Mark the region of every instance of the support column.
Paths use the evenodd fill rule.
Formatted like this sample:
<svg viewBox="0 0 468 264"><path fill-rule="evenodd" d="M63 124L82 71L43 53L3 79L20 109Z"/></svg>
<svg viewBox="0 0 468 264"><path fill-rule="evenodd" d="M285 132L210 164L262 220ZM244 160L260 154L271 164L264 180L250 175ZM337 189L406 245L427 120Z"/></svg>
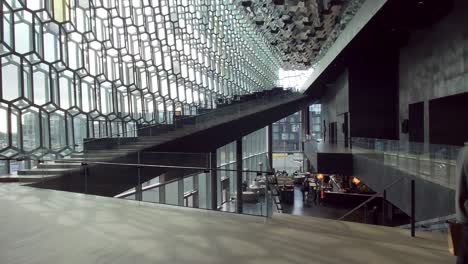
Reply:
<svg viewBox="0 0 468 264"><path fill-rule="evenodd" d="M309 106L305 106L301 111L302 125L302 133L305 140L305 135L309 135L310 133L310 117Z"/></svg>
<svg viewBox="0 0 468 264"><path fill-rule="evenodd" d="M141 201L142 201L142 195L143 197L142 190L141 173L142 167L139 165L138 165L137 170L137 184L135 188L135 196L136 200ZM140 164L141 160L140 157L140 152L138 152L138 164Z"/></svg>
<svg viewBox="0 0 468 264"><path fill-rule="evenodd" d="M382 225L386 226L387 215L386 217L387 213L386 215L387 203L386 205L387 195L386 190L383 191L382 206Z"/></svg>
<svg viewBox="0 0 468 264"><path fill-rule="evenodd" d="M243 152L242 147L242 137L236 140L236 195L236 212L240 214L243 212L242 186L243 167L242 152Z"/></svg>
<svg viewBox="0 0 468 264"><path fill-rule="evenodd" d="M308 137L309 137L310 133L310 116L309 107L308 105L301 109L301 119L302 123L301 136L302 140L301 145L301 150L304 154L305 148L305 142ZM309 171L310 167L310 163L307 157L303 154L303 171L305 172Z"/></svg>
<svg viewBox="0 0 468 264"><path fill-rule="evenodd" d="M166 184L165 178L165 174L163 174L159 176L159 182L164 185L161 185L159 188L159 203L161 204L165 204L166 202L166 188L165 182Z"/></svg>
<svg viewBox="0 0 468 264"><path fill-rule="evenodd" d="M209 207L213 210L217 210L217 191L218 193L217 186L217 162L216 151L210 153L210 170L211 168L210 175L210 187L211 207Z"/></svg>
<svg viewBox="0 0 468 264"><path fill-rule="evenodd" d="M178 181L178 205L181 206L185 206L184 195L184 180L183 178L179 180Z"/></svg>
<svg viewBox="0 0 468 264"><path fill-rule="evenodd" d="M415 214L416 210L415 205L416 207L415 200L415 180L411 180L411 218L411 236L414 237L415 237L415 228L416 216Z"/></svg>
<svg viewBox="0 0 468 264"><path fill-rule="evenodd" d="M273 135L272 128L272 124L269 124L267 130L267 138L268 156L268 165L270 169L273 169L273 158L272 153L273 155L273 150L272 133Z"/></svg>
<svg viewBox="0 0 468 264"><path fill-rule="evenodd" d="M193 195L193 208L199 208L199 178L198 180L199 176L198 175L194 175L193 178L193 189L198 191Z"/></svg>

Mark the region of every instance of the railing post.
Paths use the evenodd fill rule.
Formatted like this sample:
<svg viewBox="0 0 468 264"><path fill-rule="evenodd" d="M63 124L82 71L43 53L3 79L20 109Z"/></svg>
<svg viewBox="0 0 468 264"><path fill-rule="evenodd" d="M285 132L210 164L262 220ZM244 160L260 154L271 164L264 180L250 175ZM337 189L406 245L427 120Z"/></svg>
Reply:
<svg viewBox="0 0 468 264"><path fill-rule="evenodd" d="M209 168L210 176L209 180L210 184L210 191L211 209L214 210L218 210L217 203L218 205L217 198L217 191L218 193L217 186L217 182L218 178L217 173L217 163L216 150L214 152L209 153L210 161Z"/></svg>
<svg viewBox="0 0 468 264"><path fill-rule="evenodd" d="M88 166L89 165L85 164L85 194L89 193L88 192Z"/></svg>
<svg viewBox="0 0 468 264"><path fill-rule="evenodd" d="M387 196L386 190L383 191L382 208L382 225L386 226L386 221L387 217L386 212L387 202L386 204Z"/></svg>
<svg viewBox="0 0 468 264"><path fill-rule="evenodd" d="M270 207L270 202L271 202L269 198L270 198L269 190L270 188L269 184L268 173L265 173L265 217L268 218L270 214L270 210L269 205Z"/></svg>
<svg viewBox="0 0 468 264"><path fill-rule="evenodd" d="M364 223L367 224L367 218L368 214L367 205L366 203L364 206Z"/></svg>
<svg viewBox="0 0 468 264"><path fill-rule="evenodd" d="M194 175L193 178L193 189L197 191L196 192L193 196L193 208L198 208L199 206L199 177L198 175Z"/></svg>
<svg viewBox="0 0 468 264"><path fill-rule="evenodd" d="M243 210L243 200L242 191L243 193L242 186L243 171L242 169L243 165L242 152L243 154L242 145L242 137L240 137L240 138L236 140L236 171L237 169L236 176L236 212L240 214L242 214Z"/></svg>
<svg viewBox="0 0 468 264"><path fill-rule="evenodd" d="M273 155L273 149L272 130L272 124L273 123L269 124L267 129L268 133L267 136L268 154L268 166L269 168L273 168L273 158L272 153Z"/></svg>
<svg viewBox="0 0 468 264"><path fill-rule="evenodd" d="M415 180L411 180L411 236L414 237L415 237L415 200Z"/></svg>
<svg viewBox="0 0 468 264"><path fill-rule="evenodd" d="M135 197L137 201L142 201L142 191L141 174L140 157L140 152L137 152L138 161L137 172L137 179L138 181L136 187Z"/></svg>
<svg viewBox="0 0 468 264"><path fill-rule="evenodd" d="M181 206L185 206L184 195L184 179L182 176L182 179L178 180L178 205Z"/></svg>

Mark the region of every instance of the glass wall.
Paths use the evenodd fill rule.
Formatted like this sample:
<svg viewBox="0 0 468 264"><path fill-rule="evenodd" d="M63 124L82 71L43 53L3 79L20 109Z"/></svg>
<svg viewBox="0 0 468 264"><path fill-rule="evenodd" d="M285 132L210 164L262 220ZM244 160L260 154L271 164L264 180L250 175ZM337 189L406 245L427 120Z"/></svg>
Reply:
<svg viewBox="0 0 468 264"><path fill-rule="evenodd" d="M302 151L301 149L302 135L302 123L301 114L302 113L298 112L291 115L276 122L272 126L273 148L273 152L285 152L289 153L294 152L298 152ZM321 111L321 104L314 104L309 106L310 130L310 135L315 139L321 139L323 135L322 136Z"/></svg>
<svg viewBox="0 0 468 264"><path fill-rule="evenodd" d="M300 111L294 114L280 120L272 124L273 150L275 152L297 152L301 151L301 132L302 127L301 116Z"/></svg>
<svg viewBox="0 0 468 264"><path fill-rule="evenodd" d="M323 138L322 129L321 108L321 104L314 104L309 107L310 115L310 130L311 137L315 139L320 140Z"/></svg>
<svg viewBox="0 0 468 264"><path fill-rule="evenodd" d="M32 154L38 157L49 154L66 155L73 151L81 151L83 137L102 137L116 135L132 136L137 124L148 124L164 122L173 110L193 114L198 107L211 108L216 97L227 97L273 87L277 80L279 61L261 37L257 35L239 10L239 2L232 0L159 0L1 0L0 28L0 156L12 157L21 153Z"/></svg>
<svg viewBox="0 0 468 264"><path fill-rule="evenodd" d="M236 181L236 142L233 142L222 147L217 150L217 160L218 168L232 170L234 171L218 171L218 206L222 206L222 210L229 211L235 211L235 204L232 200L236 197L236 192L237 188ZM253 171L265 171L269 170L268 165L268 155L267 132L267 128L265 127L242 138L242 149L243 169ZM259 199L250 203L244 203L244 209L245 213L257 214L261 214L259 204L264 202L263 200ZM242 181L247 189L255 182L257 176L257 172L244 172Z"/></svg>
<svg viewBox="0 0 468 264"><path fill-rule="evenodd" d="M212 209L211 166L212 162L216 162L216 193L217 199L216 208L228 212L236 212L237 178L236 142L232 142L217 149L215 157L212 153L174 153L169 163L171 168L163 168L164 165L168 165L167 160L168 153L162 152L141 152L148 161L151 154L159 155L163 153L165 157L160 164L120 164L125 167L132 166L127 171L135 176L134 186L114 196L114 197L156 203L206 209ZM242 180L243 213L255 215L267 216L271 200L266 191L266 173L262 173L270 170L268 160L267 127L242 137L242 167L243 171ZM84 181L84 191L94 185ZM140 184L140 178L154 177L150 180L146 180ZM89 172L82 178L92 177ZM99 188L107 184L100 182ZM115 187L115 183L106 183ZM196 165L189 170L187 168ZM132 186L131 183L124 186ZM109 169L116 165L114 163Z"/></svg>

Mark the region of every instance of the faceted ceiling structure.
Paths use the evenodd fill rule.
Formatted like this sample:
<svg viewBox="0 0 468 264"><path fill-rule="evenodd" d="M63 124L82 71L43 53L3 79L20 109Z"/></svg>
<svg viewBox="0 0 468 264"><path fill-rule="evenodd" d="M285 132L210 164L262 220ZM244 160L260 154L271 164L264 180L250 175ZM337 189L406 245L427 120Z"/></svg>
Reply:
<svg viewBox="0 0 468 264"><path fill-rule="evenodd" d="M333 43L349 21L354 15L365 0L243 0L240 4L244 10L245 15L247 16L258 34L262 35L282 61L282 67L285 69L301 69L308 68L318 61L321 57Z"/></svg>

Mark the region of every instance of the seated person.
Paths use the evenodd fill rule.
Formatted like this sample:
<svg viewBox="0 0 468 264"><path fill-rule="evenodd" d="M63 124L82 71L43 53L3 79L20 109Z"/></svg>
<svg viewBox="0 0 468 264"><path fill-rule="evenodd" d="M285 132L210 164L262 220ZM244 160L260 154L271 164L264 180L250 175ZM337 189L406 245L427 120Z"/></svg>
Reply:
<svg viewBox="0 0 468 264"><path fill-rule="evenodd" d="M247 189L248 185L246 181L243 181L242 184L242 191L247 191Z"/></svg>

